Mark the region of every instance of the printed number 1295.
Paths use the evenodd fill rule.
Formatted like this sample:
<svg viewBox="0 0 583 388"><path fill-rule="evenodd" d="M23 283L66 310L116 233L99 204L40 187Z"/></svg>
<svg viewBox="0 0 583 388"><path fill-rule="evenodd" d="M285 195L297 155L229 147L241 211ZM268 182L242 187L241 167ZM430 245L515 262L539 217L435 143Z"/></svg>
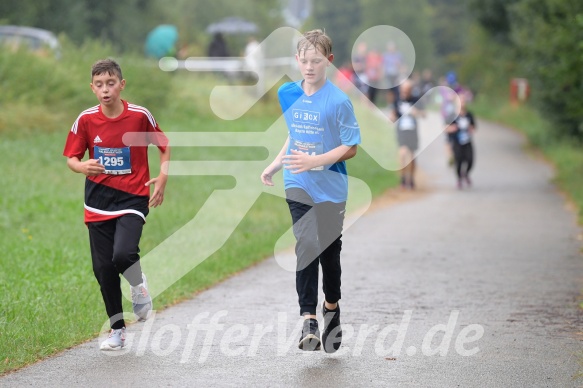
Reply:
<svg viewBox="0 0 583 388"><path fill-rule="evenodd" d="M123 157L109 157L99 156L99 163L103 165L103 166L110 167L123 166L124 162Z"/></svg>

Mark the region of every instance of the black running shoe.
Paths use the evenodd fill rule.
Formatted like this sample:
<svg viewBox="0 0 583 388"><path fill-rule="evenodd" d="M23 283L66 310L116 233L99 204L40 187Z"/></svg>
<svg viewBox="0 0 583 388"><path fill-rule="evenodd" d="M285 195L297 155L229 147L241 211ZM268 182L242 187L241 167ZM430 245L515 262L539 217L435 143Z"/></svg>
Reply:
<svg viewBox="0 0 583 388"><path fill-rule="evenodd" d="M307 351L311 351L320 350L321 343L320 342L320 334L318 326L318 320L310 318L304 320L302 334L298 347L303 350Z"/></svg>
<svg viewBox="0 0 583 388"><path fill-rule="evenodd" d="M322 313L324 317L324 328L322 334L322 343L325 353L332 353L336 352L339 348L341 344L342 340L342 333L340 321L340 308L338 304L335 310L330 310L326 308L324 303L322 307Z"/></svg>

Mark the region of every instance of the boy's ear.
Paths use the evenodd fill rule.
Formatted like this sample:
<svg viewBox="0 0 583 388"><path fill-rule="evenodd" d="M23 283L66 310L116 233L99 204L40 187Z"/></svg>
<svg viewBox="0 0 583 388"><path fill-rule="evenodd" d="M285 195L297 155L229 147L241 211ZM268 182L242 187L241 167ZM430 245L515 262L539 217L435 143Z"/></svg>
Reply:
<svg viewBox="0 0 583 388"><path fill-rule="evenodd" d="M126 84L126 80L124 79L122 79L120 83L120 87L121 85L120 89L122 90L124 89Z"/></svg>
<svg viewBox="0 0 583 388"><path fill-rule="evenodd" d="M328 56L328 60L329 62L333 62L334 56L334 54L331 54Z"/></svg>

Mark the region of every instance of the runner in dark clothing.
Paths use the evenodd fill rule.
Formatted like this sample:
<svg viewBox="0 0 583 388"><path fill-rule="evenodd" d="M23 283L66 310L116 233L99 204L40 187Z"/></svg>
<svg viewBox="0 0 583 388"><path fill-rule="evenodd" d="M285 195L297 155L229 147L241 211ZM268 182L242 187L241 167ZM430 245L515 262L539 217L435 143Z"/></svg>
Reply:
<svg viewBox="0 0 583 388"><path fill-rule="evenodd" d="M460 113L456 119L450 125L447 130L452 143L457 177L457 186L461 189L464 181L470 187L471 181L469 173L473 166L474 160L474 155L472 143L472 137L475 130L475 121L472 113L467 110L466 105L465 98L460 95Z"/></svg>

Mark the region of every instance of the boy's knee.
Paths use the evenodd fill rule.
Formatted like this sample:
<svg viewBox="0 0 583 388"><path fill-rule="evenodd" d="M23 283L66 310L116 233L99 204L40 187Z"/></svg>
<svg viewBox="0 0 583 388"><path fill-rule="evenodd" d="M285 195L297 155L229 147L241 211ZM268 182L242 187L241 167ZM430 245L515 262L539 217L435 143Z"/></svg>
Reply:
<svg viewBox="0 0 583 388"><path fill-rule="evenodd" d="M300 248L304 251L309 252L316 252L316 254L319 254L320 247L320 243L317 237L315 236L305 235L307 236L302 236L298 238L297 243Z"/></svg>
<svg viewBox="0 0 583 388"><path fill-rule="evenodd" d="M318 240L316 238L307 237L298 239L296 247L297 261L298 270L305 268L310 265L313 261L319 257L321 253L321 247Z"/></svg>
<svg viewBox="0 0 583 388"><path fill-rule="evenodd" d="M133 253L128 250L120 250L114 252L112 260L113 263L118 270L118 271L123 272L137 261L138 257L138 253Z"/></svg>

